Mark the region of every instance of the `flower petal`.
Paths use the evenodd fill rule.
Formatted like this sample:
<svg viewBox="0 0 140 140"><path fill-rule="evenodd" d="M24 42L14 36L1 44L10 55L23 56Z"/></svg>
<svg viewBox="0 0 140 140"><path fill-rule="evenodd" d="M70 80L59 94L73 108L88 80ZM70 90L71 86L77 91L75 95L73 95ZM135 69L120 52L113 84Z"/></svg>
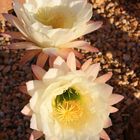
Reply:
<svg viewBox="0 0 140 140"><path fill-rule="evenodd" d="M41 52L38 57L37 60L36 65L37 65L43 68L44 67L46 62L48 58L48 55L42 52Z"/></svg>
<svg viewBox="0 0 140 140"><path fill-rule="evenodd" d="M31 134L29 140L36 140L40 138L43 134L42 132L34 130Z"/></svg>
<svg viewBox="0 0 140 140"><path fill-rule="evenodd" d="M49 81L54 79L55 78L62 73L61 72L59 69L55 68L52 68L48 70L43 77L43 80L48 80L46 81L50 80Z"/></svg>
<svg viewBox="0 0 140 140"><path fill-rule="evenodd" d="M33 81L30 81L26 83L27 91L30 96L33 96L35 92L41 88L42 89L44 89L44 85L45 86L41 81L35 80L31 80Z"/></svg>
<svg viewBox="0 0 140 140"><path fill-rule="evenodd" d="M0 34L3 35L1 36L8 37L14 39L18 39L25 40L25 37L19 32L5 32Z"/></svg>
<svg viewBox="0 0 140 140"><path fill-rule="evenodd" d="M18 20L19 19L14 16L9 14L3 13L3 15L7 21L8 21L14 26L18 28L23 35L27 38L29 38L25 30L23 24Z"/></svg>
<svg viewBox="0 0 140 140"><path fill-rule="evenodd" d="M88 59L82 66L81 69L84 71L90 66L92 62L92 58Z"/></svg>
<svg viewBox="0 0 140 140"><path fill-rule="evenodd" d="M100 21L95 21L97 22L91 21L89 21L91 22L87 24L87 27L86 27L83 35L90 33L98 29L102 26L103 23Z"/></svg>
<svg viewBox="0 0 140 140"><path fill-rule="evenodd" d="M42 51L40 50L30 50L26 52L22 58L21 57L20 64L22 64L23 65L29 61L34 57L40 53Z"/></svg>
<svg viewBox="0 0 140 140"><path fill-rule="evenodd" d="M101 83L97 84L96 83L94 87L93 85L93 92L96 96L96 94L100 97L98 98L102 98L104 101L108 102L108 100L110 97L112 93L113 89L113 87L107 84Z"/></svg>
<svg viewBox="0 0 140 140"><path fill-rule="evenodd" d="M55 60L53 64L53 67L56 68L60 69L66 72L70 71L69 70L69 69L65 61L59 56L55 59Z"/></svg>
<svg viewBox="0 0 140 140"><path fill-rule="evenodd" d="M104 128L108 128L108 127L112 126L112 122L110 118L108 116L108 118L104 125Z"/></svg>
<svg viewBox="0 0 140 140"><path fill-rule="evenodd" d="M52 56L52 54L49 58L49 66L50 68L53 67L54 60L56 59L56 56Z"/></svg>
<svg viewBox="0 0 140 140"><path fill-rule="evenodd" d="M76 69L76 60L75 56L73 52L72 52L68 55L67 60L67 64L71 71L75 71Z"/></svg>
<svg viewBox="0 0 140 140"><path fill-rule="evenodd" d="M62 58L66 59L69 53L72 52L74 53L77 58L82 59L84 56L76 50L75 50L71 48L63 48L65 49L62 48L60 49L58 49L57 54L57 56L61 56Z"/></svg>
<svg viewBox="0 0 140 140"><path fill-rule="evenodd" d="M109 105L113 105L121 101L124 97L121 95L116 94L112 94L110 97L109 101Z"/></svg>
<svg viewBox="0 0 140 140"><path fill-rule="evenodd" d="M112 72L108 72L108 73L101 76L96 79L95 82L102 83L104 83L108 81L112 76Z"/></svg>
<svg viewBox="0 0 140 140"><path fill-rule="evenodd" d="M24 107L21 111L21 113L22 113L27 116L31 116L32 115L32 111L29 105L29 104L25 106Z"/></svg>
<svg viewBox="0 0 140 140"><path fill-rule="evenodd" d="M100 137L105 140L110 140L110 139L107 133L103 130L102 131L100 134Z"/></svg>
<svg viewBox="0 0 140 140"><path fill-rule="evenodd" d="M100 64L98 63L96 64L94 64L88 67L89 68L85 70L86 73L89 79L90 78L93 82L95 80L97 76L100 69Z"/></svg>
<svg viewBox="0 0 140 140"><path fill-rule="evenodd" d="M78 46L80 47L76 46L75 48L87 51L88 52L98 52L100 51L96 48L88 44L84 46Z"/></svg>
<svg viewBox="0 0 140 140"><path fill-rule="evenodd" d="M41 49L39 48L36 46L34 46L36 45L30 42L18 42L16 43L11 43L13 44L9 45L9 49Z"/></svg>
<svg viewBox="0 0 140 140"><path fill-rule="evenodd" d="M75 48L76 47L77 48L83 46L89 45L89 43L85 41L74 41L72 42L71 42L64 44L61 46L59 47L62 48Z"/></svg>
<svg viewBox="0 0 140 140"><path fill-rule="evenodd" d="M32 70L35 75L37 79L42 80L43 76L45 75L46 71L40 67L36 65L32 65Z"/></svg>
<svg viewBox="0 0 140 140"><path fill-rule="evenodd" d="M80 69L81 68L81 64L79 60L77 58L76 61L76 67Z"/></svg>
<svg viewBox="0 0 140 140"><path fill-rule="evenodd" d="M114 113L118 111L118 109L112 106L109 106L109 109L110 113Z"/></svg>

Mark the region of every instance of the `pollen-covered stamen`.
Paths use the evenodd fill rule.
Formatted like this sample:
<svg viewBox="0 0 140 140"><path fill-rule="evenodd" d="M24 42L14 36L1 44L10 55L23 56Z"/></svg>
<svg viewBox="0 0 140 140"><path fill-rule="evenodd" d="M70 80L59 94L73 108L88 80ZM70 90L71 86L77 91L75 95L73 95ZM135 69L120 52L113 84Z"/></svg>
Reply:
<svg viewBox="0 0 140 140"><path fill-rule="evenodd" d="M53 7L45 7L39 8L37 12L34 16L36 20L37 20L43 24L48 26L52 26L54 29L57 28L71 28L73 25L76 19L76 17L72 10L65 6L57 6Z"/></svg>
<svg viewBox="0 0 140 140"><path fill-rule="evenodd" d="M71 125L71 123L74 123L79 120L82 116L84 112L83 108L78 101L64 101L63 103L57 106L55 113L56 117L58 120L66 125Z"/></svg>
<svg viewBox="0 0 140 140"><path fill-rule="evenodd" d="M84 124L89 120L90 112L88 108L87 110L87 105L85 101L84 101L86 97L85 97L78 93L80 92L78 91L73 88L69 88L60 95L57 95L54 101L53 108L53 113L54 117L61 125L65 127L69 127L77 130L81 129Z"/></svg>

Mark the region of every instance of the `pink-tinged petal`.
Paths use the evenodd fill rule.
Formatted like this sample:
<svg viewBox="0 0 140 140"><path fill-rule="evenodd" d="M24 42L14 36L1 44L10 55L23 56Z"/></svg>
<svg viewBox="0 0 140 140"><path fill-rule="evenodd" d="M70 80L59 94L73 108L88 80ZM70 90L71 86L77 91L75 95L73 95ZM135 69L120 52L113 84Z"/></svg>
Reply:
<svg viewBox="0 0 140 140"><path fill-rule="evenodd" d="M41 52L38 57L37 60L36 65L37 65L43 68L44 67L46 62L48 58L48 55L42 52Z"/></svg>
<svg viewBox="0 0 140 140"><path fill-rule="evenodd" d="M89 45L89 43L85 41L72 41L74 42L70 42L65 44L59 47L62 48L79 48L83 46Z"/></svg>
<svg viewBox="0 0 140 140"><path fill-rule="evenodd" d="M35 49L41 49L36 46L34 46L36 45L30 42L18 42L16 43L11 43L13 44L9 45L9 49L32 49L30 48Z"/></svg>
<svg viewBox="0 0 140 140"><path fill-rule="evenodd" d="M88 52L99 52L99 50L95 47L92 46L88 44L88 45L77 48L79 47L76 47L76 48L84 50Z"/></svg>
<svg viewBox="0 0 140 140"><path fill-rule="evenodd" d="M20 63L23 65L32 59L34 58L32 57L34 57L40 53L42 51L40 50L29 50L31 51L27 51L24 55L22 59L21 57Z"/></svg>
<svg viewBox="0 0 140 140"><path fill-rule="evenodd" d="M102 26L103 22L99 21L95 22L96 21L90 21L87 26L86 31L85 30L84 35L92 32L98 29Z"/></svg>
<svg viewBox="0 0 140 140"><path fill-rule="evenodd" d="M76 66L79 70L81 68L81 64L79 60L77 58L76 61Z"/></svg>
<svg viewBox="0 0 140 140"><path fill-rule="evenodd" d="M53 67L56 68L61 69L66 72L70 71L69 70L69 69L64 59L62 59L59 55L55 60L53 64Z"/></svg>
<svg viewBox="0 0 140 140"><path fill-rule="evenodd" d="M79 28L79 33L75 36L74 37L72 40L73 40L87 34L92 32L98 29L102 26L103 23L99 21L95 22L94 21L90 21L90 22L86 24L86 25L82 27L82 31L80 27Z"/></svg>
<svg viewBox="0 0 140 140"><path fill-rule="evenodd" d="M100 137L105 140L110 140L110 139L107 133L103 130L102 131L100 134Z"/></svg>
<svg viewBox="0 0 140 140"><path fill-rule="evenodd" d="M14 16L9 14L3 13L4 18L8 21L14 26L16 26L25 37L29 38L24 28L24 26L21 21L18 20L18 18Z"/></svg>
<svg viewBox="0 0 140 140"><path fill-rule="evenodd" d="M19 39L24 40L26 38L19 32L5 32L0 34L4 37L6 37L14 39Z"/></svg>
<svg viewBox="0 0 140 140"><path fill-rule="evenodd" d="M82 54L76 50L72 49L71 53L72 52L73 52L77 58L81 59L84 58L83 54Z"/></svg>
<svg viewBox="0 0 140 140"><path fill-rule="evenodd" d="M54 68L50 68L45 74L43 78L43 80L51 80L57 77L60 73L59 69Z"/></svg>
<svg viewBox="0 0 140 140"><path fill-rule="evenodd" d="M62 57L58 56L54 61L53 66L55 68L60 68L63 63L65 63L66 64L64 59Z"/></svg>
<svg viewBox="0 0 140 140"><path fill-rule="evenodd" d="M104 128L108 128L108 127L112 126L112 122L110 118L108 118L105 123L104 126Z"/></svg>
<svg viewBox="0 0 140 140"><path fill-rule="evenodd" d="M34 130L31 134L29 140L36 140L43 136L43 133L39 131Z"/></svg>
<svg viewBox="0 0 140 140"><path fill-rule="evenodd" d="M118 111L118 109L112 106L109 106L109 111L110 113L114 113Z"/></svg>
<svg viewBox="0 0 140 140"><path fill-rule="evenodd" d="M56 59L56 56L51 55L49 58L49 67L53 67L54 60Z"/></svg>
<svg viewBox="0 0 140 140"><path fill-rule="evenodd" d="M67 64L71 71L75 71L76 69L76 60L75 56L73 52L69 53L69 54L67 58Z"/></svg>
<svg viewBox="0 0 140 140"><path fill-rule="evenodd" d="M88 59L82 66L81 69L84 71L90 66L92 62L92 58Z"/></svg>
<svg viewBox="0 0 140 140"><path fill-rule="evenodd" d="M96 79L95 82L102 83L104 83L108 81L112 76L112 72L108 72L108 73L101 76Z"/></svg>
<svg viewBox="0 0 140 140"><path fill-rule="evenodd" d="M87 70L85 70L86 73L88 78L90 78L93 82L95 80L97 76L100 69L100 63L96 63L98 64L93 64L90 66L89 66Z"/></svg>
<svg viewBox="0 0 140 140"><path fill-rule="evenodd" d="M42 80L43 76L45 75L46 71L40 67L36 65L32 65L32 70L37 79Z"/></svg>
<svg viewBox="0 0 140 140"><path fill-rule="evenodd" d="M124 97L121 95L116 94L112 94L110 97L109 101L109 105L113 105L121 101Z"/></svg>
<svg viewBox="0 0 140 140"><path fill-rule="evenodd" d="M32 115L32 111L29 105L28 105L24 106L24 107L21 111L21 113L27 116L31 116Z"/></svg>
<svg viewBox="0 0 140 140"><path fill-rule="evenodd" d="M82 59L84 56L80 53L77 51L73 49L69 48L63 49L64 48L60 49L57 51L57 56L61 56L62 58L66 59L69 53L72 52L74 53L77 58Z"/></svg>
<svg viewBox="0 0 140 140"><path fill-rule="evenodd" d="M28 92L27 91L27 87L22 85L23 86L19 86L19 90L23 93L27 94Z"/></svg>
<svg viewBox="0 0 140 140"><path fill-rule="evenodd" d="M42 89L43 90L45 86L42 82L42 81L37 80L34 80L26 82L27 91L30 96L33 96L35 92L39 89Z"/></svg>

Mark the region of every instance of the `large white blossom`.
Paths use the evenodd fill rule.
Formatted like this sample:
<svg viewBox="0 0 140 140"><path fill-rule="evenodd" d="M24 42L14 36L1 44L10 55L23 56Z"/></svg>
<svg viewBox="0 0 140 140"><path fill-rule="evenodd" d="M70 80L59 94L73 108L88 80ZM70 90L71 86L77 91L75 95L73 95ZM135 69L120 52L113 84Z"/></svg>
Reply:
<svg viewBox="0 0 140 140"><path fill-rule="evenodd" d="M27 115L31 115L31 128L35 130L31 135L30 140L40 137L42 133L45 135L46 140L97 140L101 137L107 140L109 138L103 129L108 127L112 124L108 114L118 111L112 105L122 100L122 95L112 94L113 88L109 85L105 83L110 78L112 74L108 73L102 76L97 78L98 73L100 69L100 64L94 64L90 65L91 60L86 61L82 66L80 70L76 70L76 65L74 53L70 53L68 57L66 63L61 57L57 57L53 64L53 68L50 68L47 72L39 67L37 66L33 66L33 71L38 80L35 80L27 82L27 89L28 93L31 97L29 104L25 106L22 112ZM35 136L35 132L38 133ZM40 131L41 133L37 132Z"/></svg>
<svg viewBox="0 0 140 140"><path fill-rule="evenodd" d="M27 38L28 42L28 44L21 43L12 47L13 48L39 49L43 49L47 52L53 52L57 49L75 48L79 48L85 45L85 42L79 42L75 44L67 44L70 42L75 40L83 35L87 34L101 27L102 22L89 22L92 16L92 4L88 3L87 0L27 0L22 4L20 4L18 0L12 0L14 1L13 6L14 10L16 13L17 17L7 14L3 14L7 20L9 20L12 24L18 28L23 35ZM35 43L34 46L31 42Z"/></svg>

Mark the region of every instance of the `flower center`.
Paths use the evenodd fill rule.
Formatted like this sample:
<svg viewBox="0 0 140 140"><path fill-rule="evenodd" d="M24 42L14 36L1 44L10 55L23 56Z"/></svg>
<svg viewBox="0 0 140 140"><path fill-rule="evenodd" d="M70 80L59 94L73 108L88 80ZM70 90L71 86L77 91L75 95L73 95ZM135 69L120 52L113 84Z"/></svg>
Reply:
<svg viewBox="0 0 140 140"><path fill-rule="evenodd" d="M82 101L80 94L76 92L76 90L72 88L69 88L69 89L63 92L63 94L56 96L55 100L54 109L54 116L62 126L77 129L81 128L82 125L86 122L89 117L90 112L89 111L86 106Z"/></svg>
<svg viewBox="0 0 140 140"><path fill-rule="evenodd" d="M37 20L43 24L47 26L51 26L55 29L56 28L71 28L73 25L76 19L76 17L74 13L71 9L68 8L70 7L62 6L56 6L54 7L45 7L39 8L36 14L34 15L36 20Z"/></svg>

